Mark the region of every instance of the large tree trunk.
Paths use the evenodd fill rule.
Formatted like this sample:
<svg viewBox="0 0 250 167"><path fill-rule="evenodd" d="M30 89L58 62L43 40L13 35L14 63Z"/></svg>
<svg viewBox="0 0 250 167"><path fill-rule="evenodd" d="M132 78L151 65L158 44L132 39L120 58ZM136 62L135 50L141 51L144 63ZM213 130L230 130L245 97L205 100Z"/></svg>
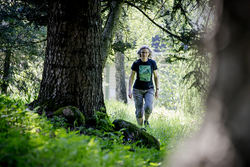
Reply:
<svg viewBox="0 0 250 167"><path fill-rule="evenodd" d="M37 99L38 104L46 106L45 110L49 113L54 111L60 107L70 105L78 107L84 115L88 118L92 117L95 111L101 111L105 112L105 108L102 89L102 61L100 49L101 40L100 7L100 0L86 0L82 1L70 0L51 0L49 3L49 18L47 40L47 48L43 74L38 100Z"/></svg>
<svg viewBox="0 0 250 167"><path fill-rule="evenodd" d="M7 94L7 90L9 85L10 69L11 57L11 53L10 49L7 49L5 52L4 66L3 73L3 79L2 77L3 83L2 82L1 87L2 93Z"/></svg>
<svg viewBox="0 0 250 167"><path fill-rule="evenodd" d="M217 5L219 21L214 39L215 53L215 60L213 69L214 75L211 84L210 92L207 105L208 107L205 121L199 133L187 143L180 152L176 154L176 158L171 165L174 167L198 167L202 166L211 167L246 167L250 166L250 161L249 157L250 153L250 81L250 51L249 47L250 41L250 1L243 0L233 1L223 0L220 5Z"/></svg>
<svg viewBox="0 0 250 167"><path fill-rule="evenodd" d="M116 52L115 57L115 65L116 71L115 75L116 79L116 99L119 101L123 102L127 104L127 98L125 76L124 58L124 54L120 52ZM116 41L122 41L122 35L120 31L116 33Z"/></svg>

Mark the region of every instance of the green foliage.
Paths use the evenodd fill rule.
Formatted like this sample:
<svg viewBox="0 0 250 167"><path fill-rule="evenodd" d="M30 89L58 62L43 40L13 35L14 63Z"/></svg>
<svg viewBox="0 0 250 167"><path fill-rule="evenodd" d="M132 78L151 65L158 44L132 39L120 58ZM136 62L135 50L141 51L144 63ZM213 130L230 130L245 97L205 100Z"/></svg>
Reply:
<svg viewBox="0 0 250 167"><path fill-rule="evenodd" d="M150 8L150 11L143 11L156 22L173 34L179 37L178 39L165 31L163 33L142 15L133 10L128 10L129 26L130 33L136 44L135 48L139 48L141 44L151 45L155 53L152 59L156 59L159 67L160 87L161 87L159 100L156 103L169 109L180 110L191 112L201 112L202 101L201 100L207 92L209 63L211 57L203 50L199 44L201 39L205 37L205 31L210 29L212 27L213 13L213 9L208 1L184 0L175 0L171 1L159 1L155 4L155 8ZM133 58L127 63L129 64L136 59L136 49L125 51L129 58ZM126 75L129 75L131 66L127 66L128 71ZM155 37L159 38L155 43ZM171 63L171 65L166 65L166 63ZM191 93L193 97L188 97Z"/></svg>
<svg viewBox="0 0 250 167"><path fill-rule="evenodd" d="M125 18L130 24L125 27L124 36L127 42L115 43L113 47L117 50L125 52L128 59L128 64L127 69L130 69L131 62L138 58L136 52L141 45L147 45L151 46L152 40L152 35L160 34L163 40L160 42L166 45L166 51L171 53L172 57L164 58L174 63L170 65L163 64L159 69L160 83L160 98L155 104L162 107L156 107L150 119L151 129L146 130L159 139L162 147L160 152L153 149L139 148L134 145L122 145L122 139L123 137L121 132L113 132L113 127L112 120L117 119L123 119L132 122L136 124L133 105L128 106L121 103L113 102L106 102L109 119L106 114L99 112L94 116L97 123L97 129L86 128L78 125L75 126L76 131L64 130L68 126L64 117L56 116L49 121L44 117L39 116L34 112L26 108L25 103L32 101L36 96L38 92L41 75L45 42L39 43L39 41L45 39L46 35L46 28L43 27L39 29L34 25L22 20L22 21L12 17L4 17L7 15L0 15L3 20L0 24L0 45L2 50L0 52L0 77L3 73L4 56L3 52L7 49L11 49L12 55L9 83L10 83L9 91L12 93L12 98L0 95L0 166L116 166L159 166L162 162L165 154L170 154L175 148L178 141L189 135L193 129L196 129L201 120L197 113L201 113L200 102L201 97L200 93L193 89L189 89L195 82L195 71L202 69L199 62L192 60L193 64L187 64L183 61L175 61L190 58L186 52L197 52L197 48L191 48L191 39L197 39L198 29L193 29L192 21L186 18L194 16L195 12L185 17L179 7L182 7L178 1L168 1L163 8L156 5L159 11L157 14L149 12L149 15L159 19L158 15L167 17L159 21L164 21L170 30L183 38L182 42L162 34L154 25L139 13L128 9ZM156 4L156 1L130 1L142 8L147 9ZM7 8L1 7L1 12L6 11L12 14L19 13L15 11L24 10L18 6L9 6L6 2ZM18 99L12 99L17 93L23 95ZM189 81L184 84L180 84L183 77ZM172 6L176 7L172 10L167 10ZM162 59L154 57L160 63ZM206 62L205 59L200 62Z"/></svg>
<svg viewBox="0 0 250 167"><path fill-rule="evenodd" d="M45 117L40 116L26 108L25 102L18 98L15 99L0 95L0 166L76 166L93 166L97 167L110 166L129 166L133 167L142 166L159 166L161 165L166 152L172 152L176 145L176 141L180 140L184 136L189 135L191 130L198 124L196 118L186 117L179 113L172 113L165 110L155 109L150 121L153 129L147 129L149 133L155 136L160 140L162 147L160 151L153 149L142 148L135 145L124 145L122 141L123 135L119 132L105 132L101 130L93 129L88 129L88 135L81 134L81 127L77 127L80 130L70 131L61 127L64 121L60 118L56 118L52 121L59 121L58 125L53 123ZM108 115L110 115L111 120L123 117L123 119L130 120L135 123L133 106L127 106L122 103L116 102L106 102L108 111ZM107 116L99 112L96 117L101 118L107 118Z"/></svg>
<svg viewBox="0 0 250 167"><path fill-rule="evenodd" d="M173 153L177 145L180 141L194 133L194 131L198 130L199 126L202 121L202 117L199 113L193 114L172 110L168 110L164 107L155 107L151 116L149 120L151 128L147 128L147 132L148 132L159 140L161 147L161 151L158 153L154 152L153 154L151 151L151 157L154 157L158 159L162 162L164 157ZM123 119L136 124L135 113L135 109L133 105L126 105L123 103L115 101L106 101L106 105L108 114L112 120L119 119Z"/></svg>
<svg viewBox="0 0 250 167"><path fill-rule="evenodd" d="M155 104L166 108L166 109L184 112L195 113L200 113L204 112L204 102L203 100L206 93L205 89L207 85L208 81L208 67L204 65L202 68L200 65L202 63L197 63L198 59L194 62L191 54L191 57L188 53L184 56L188 60L181 60L172 62L171 64L167 63L159 63L159 69L158 74L160 81L160 85L159 98L155 102ZM164 54L162 57L158 57L158 62L163 59L164 61ZM204 75L197 75L200 71ZM202 91L200 88L201 86L203 89ZM191 60L193 61L191 64ZM197 67L200 66L200 68Z"/></svg>
<svg viewBox="0 0 250 167"><path fill-rule="evenodd" d="M63 124L63 121L62 124L63 125L68 125L72 127L81 126L85 126L85 118L84 116L78 108L73 106L65 106L60 108L54 112L54 116L57 116L53 119L58 119L59 117L59 120L63 118L65 118L65 120L67 123L68 124Z"/></svg>
<svg viewBox="0 0 250 167"><path fill-rule="evenodd" d="M188 59L184 57L181 57L177 55L170 55L164 60L168 63L172 63L178 61L187 61Z"/></svg>
<svg viewBox="0 0 250 167"><path fill-rule="evenodd" d="M156 106L153 110L153 112L149 120L151 128L147 128L147 131L154 136L160 141L161 147L169 146L177 141L191 134L191 132L197 129L202 120L202 115L198 114L200 113L193 114L182 112L183 111L168 110L164 107L158 107ZM135 117L135 109L133 104L129 105L127 105L121 102L113 101L106 101L106 104L105 102L107 108L108 114L111 120L120 119L121 119L137 124Z"/></svg>
<svg viewBox="0 0 250 167"><path fill-rule="evenodd" d="M156 60L158 67L158 74L160 81L159 99L155 101L156 105L162 106L170 110L190 112L189 113L203 112L203 103L202 99L206 93L208 81L208 74L210 58L204 51L198 49L197 42L200 38L201 32L197 30L203 27L205 23L204 21L212 21L206 17L206 13L202 13L202 17L205 20L200 20L197 24L197 16L193 13L200 13L202 7L207 12L212 9L206 3L200 6L195 6L195 1L190 0L184 1L182 5L179 1L172 0L174 1L166 1L157 3L156 7L146 12L151 18L156 18L153 20L166 26L167 29L181 37L182 37L183 41L176 39L156 28L148 19L135 9L127 8L125 17L123 17L123 32L122 34L128 43L133 43L133 47L125 51L126 60L125 61L126 75L129 76L131 71L131 65L134 60L138 59L137 51L141 45L147 45L151 47L154 53L152 58ZM188 12L193 7L194 7L192 13ZM159 39L154 43L156 37ZM185 11L181 11L182 7ZM118 111L117 114L121 114ZM167 25L172 25L168 27Z"/></svg>
<svg viewBox="0 0 250 167"><path fill-rule="evenodd" d="M65 117L61 116L53 116L51 119L51 123L57 128L63 127L64 128L70 127L69 126L67 122L67 119Z"/></svg>
<svg viewBox="0 0 250 167"><path fill-rule="evenodd" d="M31 23L27 19L26 14L33 13L27 9L31 6L25 6L28 5L19 1L11 1L3 0L0 4L0 21L1 19L0 28L0 76L5 75L7 78L0 77L0 83L7 83L8 89L8 94L12 93L17 94L22 93L23 95L30 94L34 95L38 93L40 80L41 79L42 63L44 57L44 53L46 42L46 27L39 27ZM5 55L8 51L10 54L10 59L8 62ZM10 69L6 69L6 65L7 63Z"/></svg>
<svg viewBox="0 0 250 167"><path fill-rule="evenodd" d="M130 43L121 41L118 41L112 44L112 48L115 52L119 52L124 53L127 49L132 48L132 45Z"/></svg>
<svg viewBox="0 0 250 167"><path fill-rule="evenodd" d="M107 132L114 131L113 126L114 128L114 126L110 120L107 114L103 112L97 112L99 111L95 112L94 117L96 121L96 128Z"/></svg>

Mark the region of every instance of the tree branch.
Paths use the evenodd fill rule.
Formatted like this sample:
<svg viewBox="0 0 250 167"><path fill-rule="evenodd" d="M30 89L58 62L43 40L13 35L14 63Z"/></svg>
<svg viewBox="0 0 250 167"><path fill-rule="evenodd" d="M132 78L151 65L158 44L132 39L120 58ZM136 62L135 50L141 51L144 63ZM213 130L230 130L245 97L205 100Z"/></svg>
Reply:
<svg viewBox="0 0 250 167"><path fill-rule="evenodd" d="M183 43L187 43L179 36L174 34L168 30L161 26L152 19L143 11L137 6L130 2L126 1L123 2L126 3L131 6L135 8L141 12L144 16L148 18L151 22L162 30L170 35L175 38L183 42Z"/></svg>

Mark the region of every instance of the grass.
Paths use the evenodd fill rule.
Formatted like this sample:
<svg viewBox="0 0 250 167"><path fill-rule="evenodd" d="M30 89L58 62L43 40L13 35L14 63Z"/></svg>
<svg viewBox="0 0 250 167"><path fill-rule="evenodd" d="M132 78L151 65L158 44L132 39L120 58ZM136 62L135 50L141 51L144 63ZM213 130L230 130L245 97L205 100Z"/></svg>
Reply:
<svg viewBox="0 0 250 167"><path fill-rule="evenodd" d="M93 134L99 133L102 134L103 132L98 132L90 128L89 131L94 131L92 136L81 135L79 131L70 131L59 126L63 120L57 120L58 124L56 125L43 116L37 115L34 111L30 111L25 105L25 101L0 95L0 166L46 166L54 167L61 166L68 167L66 166L109 167L123 166L132 167L155 166L160 166L166 155L171 153L175 148L179 140L191 134L190 132L197 128L201 118L179 112L167 111L163 108L155 108L153 113L150 119L151 129L147 129L148 132L156 137L161 142L161 150L150 149L137 147L134 145L122 145L122 139L113 134L109 134L109 138L100 138ZM126 120L136 124L133 105L127 105L113 101L107 101L106 104L109 117L112 121L117 118Z"/></svg>
<svg viewBox="0 0 250 167"><path fill-rule="evenodd" d="M160 156L161 161L168 155L172 153L175 149L178 143L185 138L190 136L194 131L198 130L199 126L202 121L202 115L186 113L179 111L167 110L163 107L159 107L155 106L149 120L151 128L147 128L147 132L154 136L160 141L161 147L161 152L156 156ZM136 124L135 109L133 104L126 105L120 102L114 101L106 101L107 111L112 121L116 119L123 119Z"/></svg>

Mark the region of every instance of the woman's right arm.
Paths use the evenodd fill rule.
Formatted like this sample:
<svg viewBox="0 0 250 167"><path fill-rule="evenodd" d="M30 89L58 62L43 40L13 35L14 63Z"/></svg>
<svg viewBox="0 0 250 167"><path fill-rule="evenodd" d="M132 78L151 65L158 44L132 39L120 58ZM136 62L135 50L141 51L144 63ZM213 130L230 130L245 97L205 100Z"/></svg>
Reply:
<svg viewBox="0 0 250 167"><path fill-rule="evenodd" d="M132 90L132 85L134 81L134 77L136 72L132 70L129 78L129 82L128 95L131 100L132 96L132 91L131 88Z"/></svg>

